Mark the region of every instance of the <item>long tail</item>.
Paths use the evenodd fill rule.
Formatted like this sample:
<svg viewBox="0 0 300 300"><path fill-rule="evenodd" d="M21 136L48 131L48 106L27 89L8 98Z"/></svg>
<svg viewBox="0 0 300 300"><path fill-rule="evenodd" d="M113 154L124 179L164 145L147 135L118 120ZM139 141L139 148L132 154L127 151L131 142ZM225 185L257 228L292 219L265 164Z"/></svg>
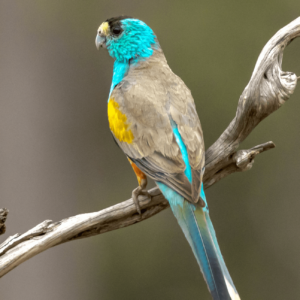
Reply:
<svg viewBox="0 0 300 300"><path fill-rule="evenodd" d="M157 184L170 204L171 208L191 247L206 281L209 290L214 300L241 300L231 278L226 266L220 250L212 223L210 219L207 207L196 206L187 201L181 196L162 183L157 182ZM205 196L202 190L201 196Z"/></svg>

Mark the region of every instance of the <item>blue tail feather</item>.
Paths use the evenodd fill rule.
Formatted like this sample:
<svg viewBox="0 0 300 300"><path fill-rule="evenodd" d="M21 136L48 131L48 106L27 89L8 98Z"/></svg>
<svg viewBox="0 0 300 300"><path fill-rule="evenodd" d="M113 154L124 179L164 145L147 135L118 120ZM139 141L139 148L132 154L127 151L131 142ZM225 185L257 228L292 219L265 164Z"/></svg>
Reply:
<svg viewBox="0 0 300 300"><path fill-rule="evenodd" d="M235 287L229 274L218 245L214 229L209 216L207 206L203 208L189 202L172 189L157 181L159 187L170 204L171 208L191 247L205 279L209 290L214 300L238 300L240 299ZM205 195L203 191L201 191L201 195L205 200Z"/></svg>
<svg viewBox="0 0 300 300"><path fill-rule="evenodd" d="M213 242L215 246L219 259L224 275L227 281L230 285L233 290L232 293L238 295L238 293L236 289L232 279L227 268L224 260L218 243L216 237L215 231L213 225L209 216L208 212L205 212L206 216L207 225L212 236ZM232 298L235 299L239 299L239 297L237 298Z"/></svg>

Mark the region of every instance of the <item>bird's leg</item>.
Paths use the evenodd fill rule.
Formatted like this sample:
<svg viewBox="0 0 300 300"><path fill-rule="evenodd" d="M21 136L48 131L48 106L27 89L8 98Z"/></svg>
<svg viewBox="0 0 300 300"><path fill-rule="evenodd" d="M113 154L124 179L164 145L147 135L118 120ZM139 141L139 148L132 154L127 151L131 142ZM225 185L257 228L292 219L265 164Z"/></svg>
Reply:
<svg viewBox="0 0 300 300"><path fill-rule="evenodd" d="M140 215L141 215L141 211L138 198L139 195L144 195L150 198L151 200L151 196L150 194L147 190L143 190L146 188L147 183L147 179L145 176L145 179L142 179L140 185L132 191L132 198L135 204L137 210Z"/></svg>
<svg viewBox="0 0 300 300"><path fill-rule="evenodd" d="M146 189L145 191L147 184L147 178L145 174L137 167L135 163L134 163L128 158L129 161L136 175L139 185L139 186L132 191L132 198L136 207L138 213L141 215L141 210L139 204L138 196L141 195L143 195L149 197L151 200L151 196L150 194Z"/></svg>

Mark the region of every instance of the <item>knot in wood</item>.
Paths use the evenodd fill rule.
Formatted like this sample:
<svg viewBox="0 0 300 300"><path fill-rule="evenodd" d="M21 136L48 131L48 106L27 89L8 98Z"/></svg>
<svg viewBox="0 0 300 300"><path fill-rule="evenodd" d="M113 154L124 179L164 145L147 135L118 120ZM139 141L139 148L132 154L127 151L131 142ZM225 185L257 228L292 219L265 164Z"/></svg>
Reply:
<svg viewBox="0 0 300 300"><path fill-rule="evenodd" d="M249 149L251 150L240 150L235 153L233 157L234 162L235 160L236 165L240 170L241 171L246 171L251 169L253 165L254 161L254 157L261 152L260 149L253 150Z"/></svg>

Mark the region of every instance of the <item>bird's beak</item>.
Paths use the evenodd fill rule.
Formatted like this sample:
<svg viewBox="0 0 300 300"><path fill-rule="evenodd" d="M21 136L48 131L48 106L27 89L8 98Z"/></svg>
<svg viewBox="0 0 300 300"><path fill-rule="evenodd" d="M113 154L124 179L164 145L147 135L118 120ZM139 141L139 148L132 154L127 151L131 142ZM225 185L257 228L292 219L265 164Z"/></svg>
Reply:
<svg viewBox="0 0 300 300"><path fill-rule="evenodd" d="M98 33L96 37L95 42L97 49L99 50L100 47L106 48L106 37L103 35Z"/></svg>
<svg viewBox="0 0 300 300"><path fill-rule="evenodd" d="M109 31L110 31L108 22L103 22L98 29L96 39L95 41L97 49L99 50L100 47L107 48L106 43L106 37L109 33Z"/></svg>

